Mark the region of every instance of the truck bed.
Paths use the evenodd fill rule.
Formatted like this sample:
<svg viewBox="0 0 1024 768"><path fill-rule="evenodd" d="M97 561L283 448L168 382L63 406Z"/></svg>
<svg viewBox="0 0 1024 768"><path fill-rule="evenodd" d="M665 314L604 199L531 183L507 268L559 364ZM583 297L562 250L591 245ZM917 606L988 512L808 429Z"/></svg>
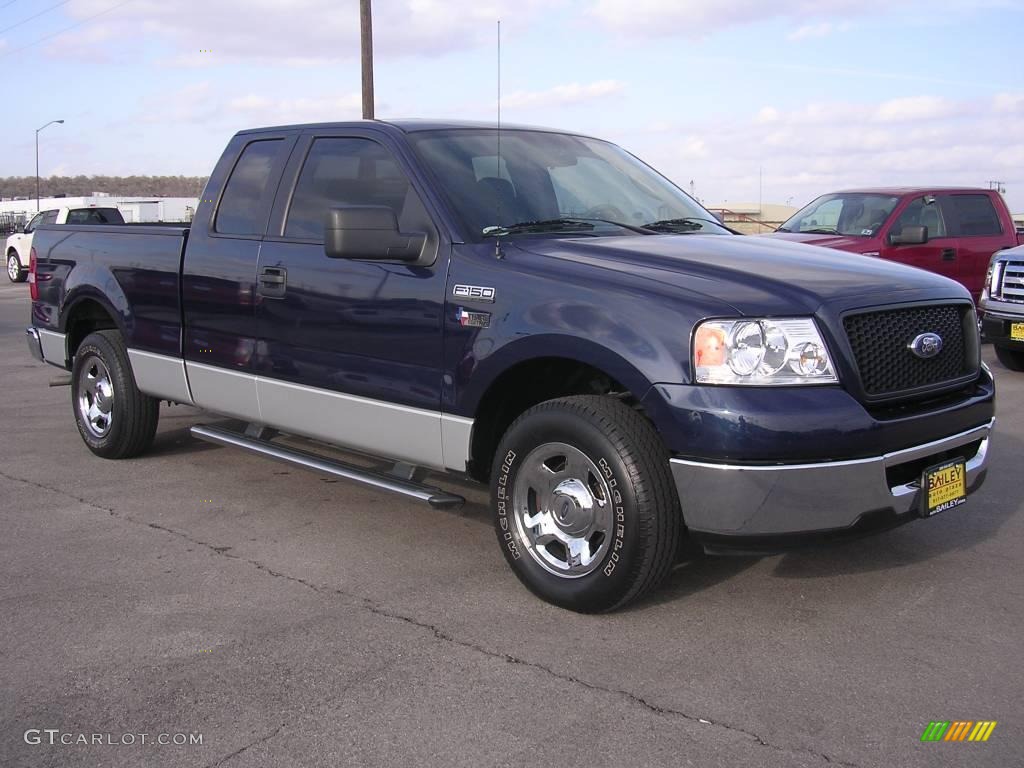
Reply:
<svg viewBox="0 0 1024 768"><path fill-rule="evenodd" d="M67 308L81 301L96 301L119 321L129 348L168 355L179 356L182 321L181 276L183 255L190 227L178 225L125 224L121 225L45 225L36 230L33 245L37 262L37 283L40 303L35 307L33 319L36 325L66 334L71 330L60 326L60 318L68 316Z"/></svg>

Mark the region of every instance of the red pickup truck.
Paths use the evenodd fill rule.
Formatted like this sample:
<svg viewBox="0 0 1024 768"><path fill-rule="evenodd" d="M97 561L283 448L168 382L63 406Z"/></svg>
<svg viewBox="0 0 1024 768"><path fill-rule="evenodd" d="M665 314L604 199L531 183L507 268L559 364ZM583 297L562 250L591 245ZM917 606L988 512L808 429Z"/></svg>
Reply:
<svg viewBox="0 0 1024 768"><path fill-rule="evenodd" d="M990 259L994 252L1024 243L1024 236L1016 232L1012 218L1001 195L993 190L970 188L877 188L845 191L823 195L796 213L775 232L764 236L787 239L886 259L917 267L955 279L969 290L976 302L980 298Z"/></svg>

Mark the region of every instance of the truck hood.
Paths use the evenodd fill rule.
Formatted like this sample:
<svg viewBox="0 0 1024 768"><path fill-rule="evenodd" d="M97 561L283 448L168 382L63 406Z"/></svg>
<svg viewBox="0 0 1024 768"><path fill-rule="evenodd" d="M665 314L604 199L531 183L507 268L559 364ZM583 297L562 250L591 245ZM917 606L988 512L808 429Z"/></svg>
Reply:
<svg viewBox="0 0 1024 768"><path fill-rule="evenodd" d="M872 238L841 235L830 235L784 232L775 232L762 235L760 237L772 238L836 249L844 250L852 252L864 252L873 250L873 242Z"/></svg>
<svg viewBox="0 0 1024 768"><path fill-rule="evenodd" d="M519 239L517 245L533 253L642 277L679 288L681 293L697 293L729 305L742 315L812 314L825 304L840 312L853 307L922 300L970 299L965 289L953 280L888 261L825 248L760 237L713 235L657 235L647 236L549 238Z"/></svg>

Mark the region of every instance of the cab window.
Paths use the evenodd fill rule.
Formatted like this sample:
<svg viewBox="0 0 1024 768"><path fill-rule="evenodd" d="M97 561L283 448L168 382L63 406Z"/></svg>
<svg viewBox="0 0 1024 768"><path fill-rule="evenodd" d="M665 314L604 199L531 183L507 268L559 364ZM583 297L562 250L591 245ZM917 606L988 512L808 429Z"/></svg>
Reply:
<svg viewBox="0 0 1024 768"><path fill-rule="evenodd" d="M989 196L984 194L955 194L949 196L949 203L955 217L957 226L957 234L962 237L999 235L1003 232L998 215Z"/></svg>
<svg viewBox="0 0 1024 768"><path fill-rule="evenodd" d="M39 212L31 219L24 229L24 234L29 234L42 223L42 219L44 215L44 212Z"/></svg>
<svg viewBox="0 0 1024 768"><path fill-rule="evenodd" d="M246 235L259 235L265 223L261 215L275 189L269 183L272 171L285 143L279 139L253 141L246 146L233 170L224 190L215 223L215 232L223 234Z"/></svg>
<svg viewBox="0 0 1024 768"><path fill-rule="evenodd" d="M388 207L393 211L401 229L410 207L421 208L406 176L389 151L378 143L368 139L323 137L314 141L306 158L296 184L285 223L284 236L288 238L322 241L328 208L348 205Z"/></svg>
<svg viewBox="0 0 1024 768"><path fill-rule="evenodd" d="M934 196L928 195L914 199L902 212L891 230L893 234L898 234L907 226L926 226L929 239L943 238L947 236L947 229L941 208Z"/></svg>

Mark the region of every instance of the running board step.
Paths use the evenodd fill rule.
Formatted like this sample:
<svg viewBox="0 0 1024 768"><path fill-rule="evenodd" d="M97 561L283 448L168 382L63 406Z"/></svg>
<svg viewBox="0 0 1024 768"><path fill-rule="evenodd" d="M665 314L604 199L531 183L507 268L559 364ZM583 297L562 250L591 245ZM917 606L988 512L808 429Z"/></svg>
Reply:
<svg viewBox="0 0 1024 768"><path fill-rule="evenodd" d="M464 498L414 481L325 458L312 453L273 444L269 440L261 439L228 429L206 425L193 425L190 431L193 436L202 440L223 445L242 448L272 459L333 476L355 481L369 486L426 502L434 508L443 509L458 507L464 503Z"/></svg>

